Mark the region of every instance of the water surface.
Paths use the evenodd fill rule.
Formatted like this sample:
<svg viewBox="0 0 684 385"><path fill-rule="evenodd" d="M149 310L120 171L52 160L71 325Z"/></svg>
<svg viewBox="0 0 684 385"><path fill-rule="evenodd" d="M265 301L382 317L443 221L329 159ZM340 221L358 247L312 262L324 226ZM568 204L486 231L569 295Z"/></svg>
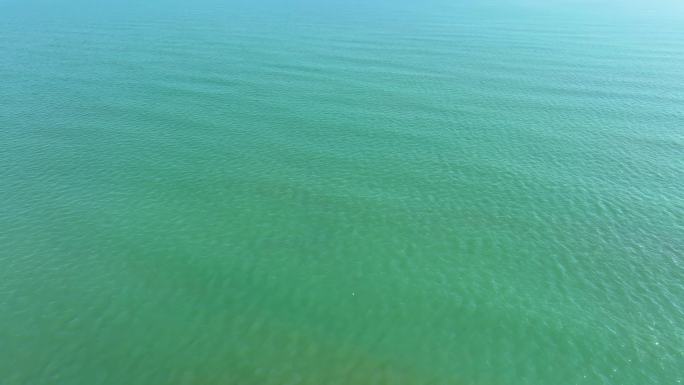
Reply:
<svg viewBox="0 0 684 385"><path fill-rule="evenodd" d="M553 384L679 384L684 378L684 7L676 2L482 1L182 1L115 2L0 0L0 381L3 385L360 384L548 385Z"/></svg>

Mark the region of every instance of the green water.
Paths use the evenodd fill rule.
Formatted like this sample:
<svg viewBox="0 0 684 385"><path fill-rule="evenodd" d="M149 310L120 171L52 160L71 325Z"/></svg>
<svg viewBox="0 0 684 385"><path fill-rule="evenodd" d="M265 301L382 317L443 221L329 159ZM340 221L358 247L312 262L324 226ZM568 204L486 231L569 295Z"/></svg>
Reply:
<svg viewBox="0 0 684 385"><path fill-rule="evenodd" d="M670 385L684 382L684 5L674 1L367 1L154 1L0 0L0 385L368 385L372 384L537 385Z"/></svg>

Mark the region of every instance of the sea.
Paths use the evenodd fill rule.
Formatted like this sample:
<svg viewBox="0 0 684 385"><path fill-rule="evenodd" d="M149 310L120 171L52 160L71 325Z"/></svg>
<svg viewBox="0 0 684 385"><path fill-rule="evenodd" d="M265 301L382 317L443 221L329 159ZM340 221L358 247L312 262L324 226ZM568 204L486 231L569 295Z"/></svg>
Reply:
<svg viewBox="0 0 684 385"><path fill-rule="evenodd" d="M684 2L665 0L99 0L0 0L0 385L675 385L684 383Z"/></svg>

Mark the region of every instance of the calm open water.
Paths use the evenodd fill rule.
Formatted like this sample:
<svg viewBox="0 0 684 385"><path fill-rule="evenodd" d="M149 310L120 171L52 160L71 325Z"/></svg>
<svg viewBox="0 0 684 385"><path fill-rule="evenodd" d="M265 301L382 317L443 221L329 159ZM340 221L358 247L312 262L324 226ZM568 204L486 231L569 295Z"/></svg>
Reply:
<svg viewBox="0 0 684 385"><path fill-rule="evenodd" d="M675 385L684 382L684 4L674 1L331 1L155 1L0 0L0 385L367 385L371 384L536 385Z"/></svg>

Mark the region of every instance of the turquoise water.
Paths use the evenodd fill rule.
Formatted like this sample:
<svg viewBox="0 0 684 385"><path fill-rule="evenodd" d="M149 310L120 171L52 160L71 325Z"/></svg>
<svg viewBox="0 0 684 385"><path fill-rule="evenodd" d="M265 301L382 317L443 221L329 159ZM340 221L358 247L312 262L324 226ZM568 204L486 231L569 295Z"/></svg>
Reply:
<svg viewBox="0 0 684 385"><path fill-rule="evenodd" d="M675 2L471 1L198 1L115 2L0 0L0 385L378 384L531 385L573 384L668 385L684 382L684 5Z"/></svg>

